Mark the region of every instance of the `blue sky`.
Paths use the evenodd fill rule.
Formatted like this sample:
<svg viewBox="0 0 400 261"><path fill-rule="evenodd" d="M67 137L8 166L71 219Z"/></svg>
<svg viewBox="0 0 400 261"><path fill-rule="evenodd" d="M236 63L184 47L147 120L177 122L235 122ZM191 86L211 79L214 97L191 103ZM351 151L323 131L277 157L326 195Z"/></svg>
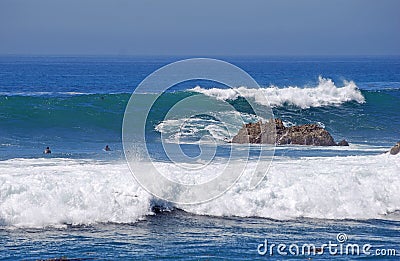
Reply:
<svg viewBox="0 0 400 261"><path fill-rule="evenodd" d="M153 0L144 1L122 0L0 0L0 54L53 55L222 55L400 55L400 1L394 0L295 0L251 1L205 0L201 1Z"/></svg>

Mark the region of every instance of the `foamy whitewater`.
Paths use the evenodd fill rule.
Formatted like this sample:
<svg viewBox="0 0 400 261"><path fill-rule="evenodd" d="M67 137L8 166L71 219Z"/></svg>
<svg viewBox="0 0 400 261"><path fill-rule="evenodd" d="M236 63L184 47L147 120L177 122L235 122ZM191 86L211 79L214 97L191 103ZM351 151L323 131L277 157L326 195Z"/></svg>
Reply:
<svg viewBox="0 0 400 261"><path fill-rule="evenodd" d="M280 107L286 105L293 105L304 109L312 107L330 106L328 105L337 106L346 102L353 101L360 103L364 103L365 99L353 81L344 81L344 86L338 88L333 81L319 76L319 83L316 87L302 88L295 86L291 86L283 88L279 88L276 86L271 86L267 88L262 88L256 89L252 88L240 87L228 89L219 89L217 88L205 89L198 86L190 90L196 92L224 100L234 100L239 97L250 98L263 105L269 105L275 107ZM262 95L267 96L269 104L264 104L266 100L258 98Z"/></svg>
<svg viewBox="0 0 400 261"><path fill-rule="evenodd" d="M384 154L373 156L359 156L319 158L315 157L296 159L277 157L273 162L263 182L254 190L248 190L248 175L255 166L256 162L250 162L249 167L237 184L224 195L210 202L197 205L175 205L156 199L145 191L136 183L125 162L107 162L92 160L54 159L15 159L3 161L0 167L0 208L1 224L10 227L39 227L102 223L133 223L152 214L151 210L154 205L161 206L168 210L179 208L191 213L203 215L251 217L260 217L278 219L289 219L301 217L337 219L358 219L381 218L400 211L400 174L400 155L394 156ZM171 174L182 180L192 172L177 171ZM174 170L172 163L158 163L158 168ZM216 172L223 168L224 164L214 166ZM205 176L214 174L204 172Z"/></svg>
<svg viewBox="0 0 400 261"><path fill-rule="evenodd" d="M0 208L1 223L6 226L31 227L62 226L68 224L90 224L104 222L131 223L150 213L150 196L137 185L125 164L113 164L94 160L52 159L43 159L15 159L4 161L0 166L1 175L0 180L0 193L1 197Z"/></svg>

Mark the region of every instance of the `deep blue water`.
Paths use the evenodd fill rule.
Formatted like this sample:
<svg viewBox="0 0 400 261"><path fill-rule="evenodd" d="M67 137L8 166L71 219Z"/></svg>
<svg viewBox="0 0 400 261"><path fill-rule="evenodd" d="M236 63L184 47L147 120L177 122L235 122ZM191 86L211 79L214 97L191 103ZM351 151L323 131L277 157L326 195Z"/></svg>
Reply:
<svg viewBox="0 0 400 261"><path fill-rule="evenodd" d="M397 250L397 259L400 254L400 224L398 215L381 217L376 219L338 220L297 218L293 220L276 220L259 217L250 218L199 216L178 210L143 217L142 221L122 224L110 223L71 225L60 229L45 225L41 228L11 228L14 224L7 219L4 202L15 192L4 184L0 199L0 238L0 259L42 259L60 257L98 259L164 259L203 260L226 259L232 260L281 259L281 256L258 256L256 247L266 238L275 243L310 243L321 244L336 240L336 233L343 232L349 236L349 242L362 244L369 243L381 248L393 248ZM54 152L47 158L91 159L109 162L123 160L121 129L125 107L131 94L145 77L160 67L185 57L26 57L9 56L0 58L0 164L8 164L13 159L43 158L42 151L48 145ZM366 102L352 100L340 103L304 108L288 103L273 107L274 115L291 124L319 123L325 127L336 140L345 139L352 145L350 150L317 148L313 149L283 148L277 150L275 155L291 158L323 156L330 157L377 155L388 149L400 139L400 57L219 57L245 70L263 87L276 86L281 89L291 86L298 88L317 88L319 76L334 81L336 89L347 85L346 81L353 81ZM221 87L211 82L196 81L180 84L160 98L146 124L148 143L156 158L163 162L165 156L160 145L160 132L155 129L162 122L166 112L179 100L199 93L187 90L199 85L204 88ZM195 141L208 132L203 127L210 118L200 117L187 130L186 140ZM241 99L226 100L242 113L250 113ZM101 149L108 143L113 152L107 154ZM229 155L221 144L218 156ZM196 153L197 146L187 145L189 153ZM147 99L153 94L150 89L143 99ZM311 259L330 258L334 256L325 255ZM378 197L392 197L397 196L389 193ZM357 257L338 256L340 259ZM394 214L400 209L391 209Z"/></svg>
<svg viewBox="0 0 400 261"><path fill-rule="evenodd" d="M258 254L257 247L267 239L270 244L301 244L311 243L319 245L330 242L337 243L336 239L337 233L345 233L348 237L348 243L371 244L376 248L398 249L399 243L398 222L379 220L356 221L352 220L323 220L301 219L290 221L280 221L256 218L222 218L206 216L193 216L180 211L176 211L172 213L147 217L145 221L134 224L121 225L111 224L100 224L95 226L71 227L67 229L28 229L13 231L0 231L1 239L0 257L5 260L13 260L19 257L29 260L66 257L87 260L113 260L117 259L140 260L280 260L284 259L275 252L272 256L268 254L263 256ZM361 255L346 255L336 256L326 253L322 255L301 255L290 259L308 260L309 256L313 260L331 259L346 260L384 260L395 259L399 257L376 257Z"/></svg>
<svg viewBox="0 0 400 261"><path fill-rule="evenodd" d="M130 93L146 77L157 69L172 62L191 57L97 57L93 56L83 57L24 57L8 56L0 58L1 73L0 84L2 92L71 92L94 93L116 93L123 92ZM399 69L400 65L399 57L395 56L389 57L212 57L230 62L238 66L250 74L262 86L268 86L272 84L280 86L298 85L296 86L315 85L319 75L332 79L337 82L344 80L352 80L356 82L360 89L366 90L389 89L400 89Z"/></svg>

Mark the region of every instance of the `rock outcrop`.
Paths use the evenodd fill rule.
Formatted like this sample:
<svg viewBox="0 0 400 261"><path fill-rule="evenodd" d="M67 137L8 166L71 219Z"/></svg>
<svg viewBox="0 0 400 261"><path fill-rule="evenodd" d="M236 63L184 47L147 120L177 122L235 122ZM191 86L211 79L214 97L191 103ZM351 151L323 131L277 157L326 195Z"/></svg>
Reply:
<svg viewBox="0 0 400 261"><path fill-rule="evenodd" d="M349 143L344 139L340 141L340 143L339 141L337 145L340 146L349 146Z"/></svg>
<svg viewBox="0 0 400 261"><path fill-rule="evenodd" d="M315 124L308 124L289 127L285 127L281 119L276 119L273 121L271 120L265 123L260 122L245 124L233 138L231 143L237 143L246 144L244 143L273 144L282 145L289 144L302 145L325 146L336 146L338 145L328 131ZM349 146L346 140L340 142L340 145L345 146Z"/></svg>
<svg viewBox="0 0 400 261"><path fill-rule="evenodd" d="M391 148L390 153L391 155L395 155L399 153L400 151L400 140L398 143Z"/></svg>

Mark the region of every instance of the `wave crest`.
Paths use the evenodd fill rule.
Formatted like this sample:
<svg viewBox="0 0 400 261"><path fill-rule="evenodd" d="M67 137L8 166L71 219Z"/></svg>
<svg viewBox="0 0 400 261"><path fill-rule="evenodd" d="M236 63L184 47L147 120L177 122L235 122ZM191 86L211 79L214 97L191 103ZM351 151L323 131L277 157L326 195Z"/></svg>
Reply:
<svg viewBox="0 0 400 261"><path fill-rule="evenodd" d="M249 98L262 105L269 105L273 107L281 107L285 105L291 105L306 109L311 107L334 106L340 105L346 102L355 101L359 103L364 103L365 99L355 83L352 81L344 81L344 87L337 87L331 79L320 77L318 85L314 87L309 87L303 88L295 86L291 86L283 88L279 88L273 85L267 88L262 88L256 89L254 88L240 87L228 89L223 89L215 88L207 89L197 86L194 88L190 89L190 91L196 92L223 100L235 100L240 97ZM263 99L257 98L261 95L265 95L270 103L268 104L262 104L264 103Z"/></svg>

